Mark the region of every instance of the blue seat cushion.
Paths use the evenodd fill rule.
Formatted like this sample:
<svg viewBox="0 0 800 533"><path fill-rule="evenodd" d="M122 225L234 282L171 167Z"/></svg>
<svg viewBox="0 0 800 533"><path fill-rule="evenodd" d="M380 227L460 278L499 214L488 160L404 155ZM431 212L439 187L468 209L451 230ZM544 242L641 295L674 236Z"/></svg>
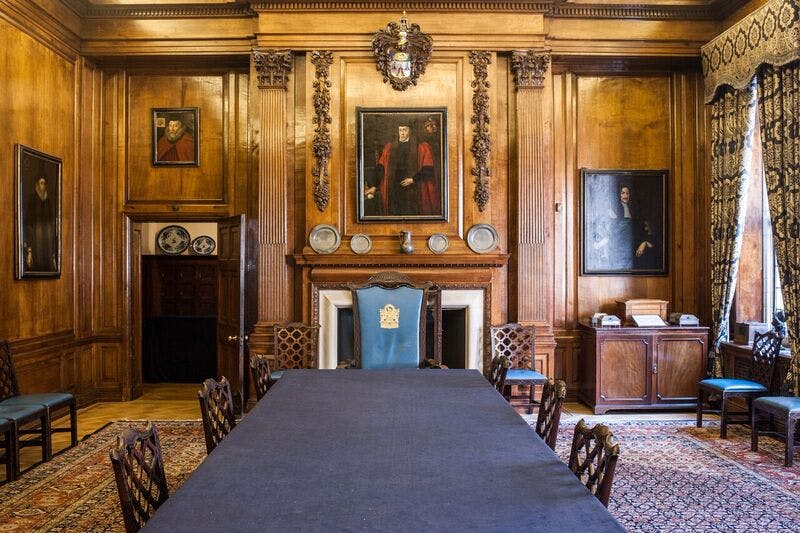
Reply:
<svg viewBox="0 0 800 533"><path fill-rule="evenodd" d="M509 369L506 378L506 382L523 382L521 381L530 382L538 382L542 383L546 382L548 378L545 375L535 371L526 369Z"/></svg>
<svg viewBox="0 0 800 533"><path fill-rule="evenodd" d="M73 400L74 396L68 393L36 393L34 394L26 394L14 396L0 401L0 406L40 405L43 405L50 408L56 406L69 403Z"/></svg>
<svg viewBox="0 0 800 533"><path fill-rule="evenodd" d="M278 370L270 372L270 378L274 380L277 380L281 378L285 371L283 370Z"/></svg>
<svg viewBox="0 0 800 533"><path fill-rule="evenodd" d="M753 403L754 408L766 408L771 411L784 412L788 414L800 412L800 397L773 397L769 396L755 399Z"/></svg>
<svg viewBox="0 0 800 533"><path fill-rule="evenodd" d="M18 422L21 421L25 421L42 416L46 413L44 406L40 404L30 405L6 406L0 405L0 417L10 419Z"/></svg>
<svg viewBox="0 0 800 533"><path fill-rule="evenodd" d="M717 378L712 378L700 381L699 385L704 388L720 392L767 392L768 390L765 386L759 383L747 380L739 379Z"/></svg>

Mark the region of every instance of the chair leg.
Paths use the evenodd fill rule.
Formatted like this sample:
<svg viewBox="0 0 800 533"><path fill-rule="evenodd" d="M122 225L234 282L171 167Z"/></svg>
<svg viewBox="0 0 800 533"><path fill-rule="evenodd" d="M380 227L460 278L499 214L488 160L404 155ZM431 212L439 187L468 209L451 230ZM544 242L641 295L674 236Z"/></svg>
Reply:
<svg viewBox="0 0 800 533"><path fill-rule="evenodd" d="M756 422L757 415L756 410L751 407L750 411L751 433L751 451L755 452L758 451L758 435L757 420Z"/></svg>
<svg viewBox="0 0 800 533"><path fill-rule="evenodd" d="M77 414L76 401L74 398L70 403L69 407L70 417L70 425L71 447L77 446Z"/></svg>
<svg viewBox="0 0 800 533"><path fill-rule="evenodd" d="M792 467L793 465L794 439L796 419L789 417L786 424L786 435L785 458L785 467Z"/></svg>
<svg viewBox="0 0 800 533"><path fill-rule="evenodd" d="M720 424L720 438L725 439L727 438L727 396L723 393L721 400L721 411L720 415L721 419Z"/></svg>
<svg viewBox="0 0 800 533"><path fill-rule="evenodd" d="M43 461L49 461L52 457L52 446L51 423L49 413L49 409L47 414L40 418L42 445L42 457Z"/></svg>
<svg viewBox="0 0 800 533"><path fill-rule="evenodd" d="M702 428L702 419L704 399L705 394L702 388L698 388L697 410L697 414L696 427Z"/></svg>

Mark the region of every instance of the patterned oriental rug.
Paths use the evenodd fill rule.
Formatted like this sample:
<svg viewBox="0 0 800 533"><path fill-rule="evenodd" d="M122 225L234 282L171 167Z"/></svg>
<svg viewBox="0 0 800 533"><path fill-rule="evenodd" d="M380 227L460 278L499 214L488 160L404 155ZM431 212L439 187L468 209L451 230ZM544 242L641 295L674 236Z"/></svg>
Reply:
<svg viewBox="0 0 800 533"><path fill-rule="evenodd" d="M784 450L782 441L761 437L758 452L750 452L750 429L742 426L728 426L728 440L719 439L719 423L705 421L702 429L696 428L693 420L648 422L604 422L612 429L621 449L609 504L610 512L630 531L652 532L723 531L761 532L798 531L800 527L800 467L784 468L783 463ZM556 449L566 463L568 459L575 422L570 418L568 422L562 422Z"/></svg>
<svg viewBox="0 0 800 533"><path fill-rule="evenodd" d="M129 426L145 427L146 421L121 421L112 423L85 438L76 446L25 473L17 481L0 486L0 531L31 531L88 532L125 531L109 453L116 438ZM176 489L207 455L201 421L153 421L159 434L170 493Z"/></svg>
<svg viewBox="0 0 800 533"><path fill-rule="evenodd" d="M783 468L783 443L763 437L758 454L749 452L749 431L739 426L729 427L729 440L718 439L718 425L714 423L697 430L690 421L661 421L657 422L609 422L622 448L609 509L630 531L796 531L800 522L800 467ZM0 531L124 531L108 452L117 435L128 425L145 425L141 422L115 422L80 442L78 446L27 472L16 482L0 486ZM170 491L174 491L206 455L201 423L195 421L157 421ZM567 460L574 423L565 422L559 435L558 452Z"/></svg>

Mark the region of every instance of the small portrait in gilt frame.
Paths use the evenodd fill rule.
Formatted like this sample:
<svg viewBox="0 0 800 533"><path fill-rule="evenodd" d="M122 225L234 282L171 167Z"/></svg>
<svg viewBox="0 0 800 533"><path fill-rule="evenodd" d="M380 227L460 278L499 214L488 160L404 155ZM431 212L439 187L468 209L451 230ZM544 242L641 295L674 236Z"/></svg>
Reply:
<svg viewBox="0 0 800 533"><path fill-rule="evenodd" d="M159 108L153 110L153 166L199 166L199 115L198 108Z"/></svg>
<svg viewBox="0 0 800 533"><path fill-rule="evenodd" d="M667 224L668 172L664 170L597 170L581 169L581 256L581 274L586 275L666 275L668 271L667 252Z"/></svg>
<svg viewBox="0 0 800 533"><path fill-rule="evenodd" d="M62 160L58 158L18 144L15 155L16 179L15 230L16 251L15 274L16 279L34 278L58 278L61 273L61 206Z"/></svg>
<svg viewBox="0 0 800 533"><path fill-rule="evenodd" d="M447 167L446 108L357 108L357 194L358 218L359 222L380 221L414 221L447 220L447 202L448 182Z"/></svg>

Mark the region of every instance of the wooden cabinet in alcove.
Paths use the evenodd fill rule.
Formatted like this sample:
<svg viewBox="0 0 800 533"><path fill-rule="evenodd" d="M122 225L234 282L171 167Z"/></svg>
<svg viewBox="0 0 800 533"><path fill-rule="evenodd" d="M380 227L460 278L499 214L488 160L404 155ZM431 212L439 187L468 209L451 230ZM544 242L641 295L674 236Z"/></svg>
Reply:
<svg viewBox="0 0 800 533"><path fill-rule="evenodd" d="M594 409L595 414L603 414L609 410L679 408L692 408L696 406L697 384L705 373L708 345L708 327L669 327L646 328L627 327L619 328L595 328L582 321L579 325L582 341L579 361L581 378L581 385L578 395L579 399Z"/></svg>
<svg viewBox="0 0 800 533"><path fill-rule="evenodd" d="M216 375L217 257L175 256L144 256L142 268L143 284L143 377L145 382L198 382Z"/></svg>

